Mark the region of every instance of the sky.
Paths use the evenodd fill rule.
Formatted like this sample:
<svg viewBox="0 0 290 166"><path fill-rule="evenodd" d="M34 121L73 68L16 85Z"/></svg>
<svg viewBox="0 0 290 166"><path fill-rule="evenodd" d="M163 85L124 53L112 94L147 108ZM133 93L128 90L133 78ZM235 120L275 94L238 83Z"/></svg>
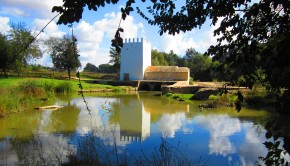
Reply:
<svg viewBox="0 0 290 166"><path fill-rule="evenodd" d="M78 46L82 68L88 63L91 63L97 66L108 63L110 59L109 52L112 40L118 27L121 16L120 9L126 2L125 0L121 0L117 5L106 5L105 8L101 8L96 12L85 9L83 16L79 23L73 23L74 33L78 42ZM131 38L143 38L151 43L152 49L156 49L159 51L170 52L171 50L179 56L184 56L187 49L193 48L202 53L206 51L210 45L216 44L216 37L213 36L213 32L217 25L215 26L211 26L207 23L200 29L195 29L189 32L176 34L175 36L164 34L160 37L158 27L149 25L135 10L126 20L121 22L121 27L125 30L121 35L122 39ZM62 6L62 0L0 0L0 32L5 34L9 31L11 23L25 23L30 29L34 35L38 35L39 31L58 13L52 13L51 10L53 6ZM37 39L43 41L51 37L61 37L66 34L71 34L71 29L64 25L56 25L57 17L48 25L44 32L39 35ZM45 51L45 47L41 46L44 53L42 58L30 63L39 64L52 67L52 65L50 56ZM147 4L142 3L143 7Z"/></svg>

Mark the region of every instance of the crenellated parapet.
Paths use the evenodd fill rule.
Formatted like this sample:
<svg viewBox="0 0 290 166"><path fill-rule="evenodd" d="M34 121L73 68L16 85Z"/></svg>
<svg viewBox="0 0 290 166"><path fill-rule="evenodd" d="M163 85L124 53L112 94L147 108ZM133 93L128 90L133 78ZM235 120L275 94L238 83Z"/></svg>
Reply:
<svg viewBox="0 0 290 166"><path fill-rule="evenodd" d="M143 43L143 38L139 38L141 39L137 38L136 39L134 38L126 38L124 42L125 43Z"/></svg>

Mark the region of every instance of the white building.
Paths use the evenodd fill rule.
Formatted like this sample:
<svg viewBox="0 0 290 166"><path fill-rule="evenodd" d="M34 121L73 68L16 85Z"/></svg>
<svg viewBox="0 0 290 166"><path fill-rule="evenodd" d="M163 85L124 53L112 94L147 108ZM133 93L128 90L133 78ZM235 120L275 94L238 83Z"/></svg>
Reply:
<svg viewBox="0 0 290 166"><path fill-rule="evenodd" d="M120 62L121 60L120 69L120 80L143 80L144 78L144 73L147 67L152 65L151 64L151 44L149 41L145 40L144 41L142 37L140 40L137 37L136 42L134 37L131 41L130 37L129 39L125 39L125 42L123 43L123 47L121 51L121 57Z"/></svg>
<svg viewBox="0 0 290 166"><path fill-rule="evenodd" d="M130 38L126 39L121 50L120 67L120 81L135 80L148 80L153 81L151 80L160 81L184 81L189 85L190 72L189 68L185 67L171 66L151 66L151 43L141 38L140 42L138 38L135 40L133 37L132 42Z"/></svg>

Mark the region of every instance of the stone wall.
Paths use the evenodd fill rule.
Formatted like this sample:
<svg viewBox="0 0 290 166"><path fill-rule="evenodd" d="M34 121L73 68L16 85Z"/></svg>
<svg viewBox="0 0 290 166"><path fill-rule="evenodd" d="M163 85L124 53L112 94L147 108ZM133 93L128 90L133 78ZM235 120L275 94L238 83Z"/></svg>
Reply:
<svg viewBox="0 0 290 166"><path fill-rule="evenodd" d="M164 85L166 86L161 86L161 89L162 93L173 93L188 94L193 94L199 90L200 88L201 87L193 86L180 86L182 87L174 86L170 86Z"/></svg>
<svg viewBox="0 0 290 166"><path fill-rule="evenodd" d="M145 72L144 77L145 80L153 80L170 81L187 81L188 79L188 73L186 72Z"/></svg>

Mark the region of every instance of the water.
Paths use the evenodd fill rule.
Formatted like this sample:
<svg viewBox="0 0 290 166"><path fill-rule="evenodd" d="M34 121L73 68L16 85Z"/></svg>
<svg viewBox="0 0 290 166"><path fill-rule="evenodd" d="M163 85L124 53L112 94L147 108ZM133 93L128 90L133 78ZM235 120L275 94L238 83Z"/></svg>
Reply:
<svg viewBox="0 0 290 166"><path fill-rule="evenodd" d="M253 110L244 108L238 113L232 108L205 109L201 110L197 107L200 102L189 103L170 101L152 93L138 93L125 95L113 95L105 97L86 97L90 111L87 108L82 98L76 98L60 100L55 104L65 106L56 111L46 110L34 110L30 112L17 114L0 119L0 165L14 165L18 163L25 165L57 165L65 163L83 162L84 165L99 162L110 165L116 165L122 163L130 165L140 164L147 165L164 162L174 165L179 163L195 165L256 165L260 156L266 156L268 151L263 144L266 140L265 135L266 131L263 127L268 114L265 110Z"/></svg>

